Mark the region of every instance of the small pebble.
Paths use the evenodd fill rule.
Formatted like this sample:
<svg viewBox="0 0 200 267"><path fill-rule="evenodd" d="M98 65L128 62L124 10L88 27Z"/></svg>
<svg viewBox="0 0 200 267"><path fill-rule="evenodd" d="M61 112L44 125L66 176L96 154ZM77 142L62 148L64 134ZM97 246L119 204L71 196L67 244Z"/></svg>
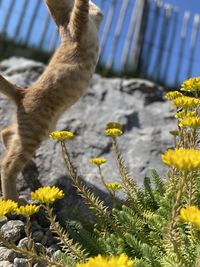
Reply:
<svg viewBox="0 0 200 267"><path fill-rule="evenodd" d="M14 251L10 249L4 247L0 247L0 261L5 261L13 262L14 260L18 255L19 254ZM1 262L0 263L0 267L1 267Z"/></svg>
<svg viewBox="0 0 200 267"><path fill-rule="evenodd" d="M14 267L29 267L29 260L28 259L20 258L15 258L14 263Z"/></svg>
<svg viewBox="0 0 200 267"><path fill-rule="evenodd" d="M44 236L44 235L43 231L39 230L38 230L34 232L33 231L32 237L35 242L41 242Z"/></svg>
<svg viewBox="0 0 200 267"><path fill-rule="evenodd" d="M14 267L14 265L8 261L0 261L0 267Z"/></svg>
<svg viewBox="0 0 200 267"><path fill-rule="evenodd" d="M18 220L11 220L4 224L1 228L1 233L4 238L6 238L7 241L15 243L17 242L23 237L24 233L24 223L22 221Z"/></svg>

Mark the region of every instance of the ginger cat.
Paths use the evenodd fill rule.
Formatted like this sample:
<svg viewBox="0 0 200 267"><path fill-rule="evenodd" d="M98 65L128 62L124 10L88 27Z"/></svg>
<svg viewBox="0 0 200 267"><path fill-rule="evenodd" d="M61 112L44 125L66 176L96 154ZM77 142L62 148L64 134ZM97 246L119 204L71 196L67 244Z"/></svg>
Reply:
<svg viewBox="0 0 200 267"><path fill-rule="evenodd" d="M1 165L1 181L3 198L19 201L19 197L16 188L16 178L33 155L35 151L54 128L58 119L62 113L79 99L85 92L95 68L98 58L98 30L102 19L102 15L101 11L98 7L88 0L45 0L50 13L52 17L57 25L61 39L61 43L44 72L36 82L27 89L20 88L10 83L0 75L0 91L13 100L17 106L17 116L16 123L7 128L2 131L2 139L6 148L6 152Z"/></svg>

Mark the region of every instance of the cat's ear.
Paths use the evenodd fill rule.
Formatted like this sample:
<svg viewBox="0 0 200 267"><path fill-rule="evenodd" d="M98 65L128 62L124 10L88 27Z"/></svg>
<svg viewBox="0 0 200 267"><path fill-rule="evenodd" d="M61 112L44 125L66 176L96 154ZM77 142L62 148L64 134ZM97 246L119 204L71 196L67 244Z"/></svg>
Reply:
<svg viewBox="0 0 200 267"><path fill-rule="evenodd" d="M87 28L88 19L89 15L89 0L75 0L74 3L74 5L71 14L69 23L69 27L72 38L76 41L79 41L84 34Z"/></svg>
<svg viewBox="0 0 200 267"><path fill-rule="evenodd" d="M72 11L73 4L73 0L45 0L47 6L50 14L51 16L54 20L58 27L61 25L67 24L69 22L70 14L71 9Z"/></svg>

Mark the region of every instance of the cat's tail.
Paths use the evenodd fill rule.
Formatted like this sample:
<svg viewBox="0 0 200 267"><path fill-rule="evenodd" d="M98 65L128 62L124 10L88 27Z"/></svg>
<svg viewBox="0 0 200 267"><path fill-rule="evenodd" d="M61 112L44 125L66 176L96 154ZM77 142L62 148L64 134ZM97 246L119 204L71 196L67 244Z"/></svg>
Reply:
<svg viewBox="0 0 200 267"><path fill-rule="evenodd" d="M0 76L0 92L4 94L14 101L17 105L19 102L19 101L22 97L24 90L24 89L17 86L13 84L7 80L1 75Z"/></svg>

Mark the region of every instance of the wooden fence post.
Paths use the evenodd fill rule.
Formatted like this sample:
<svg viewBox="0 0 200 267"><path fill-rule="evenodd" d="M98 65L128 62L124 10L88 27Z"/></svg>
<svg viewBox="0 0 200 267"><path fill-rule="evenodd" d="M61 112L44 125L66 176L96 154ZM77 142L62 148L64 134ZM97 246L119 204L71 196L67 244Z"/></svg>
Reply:
<svg viewBox="0 0 200 267"><path fill-rule="evenodd" d="M2 31L5 35L6 33L6 32L9 22L11 18L11 15L14 9L15 4L15 0L11 0L10 3L10 4L7 11L4 22L2 27Z"/></svg>
<svg viewBox="0 0 200 267"><path fill-rule="evenodd" d="M164 52L166 44L168 31L169 25L169 20L171 16L171 6L168 4L167 3L164 7L164 14L163 21L161 27L159 42L158 47L159 45L159 47L156 59L155 61L154 70L156 77L156 81L160 82L161 75L162 71L162 64L164 60Z"/></svg>
<svg viewBox="0 0 200 267"><path fill-rule="evenodd" d="M191 77L192 73L193 66L195 58L195 52L196 44L198 43L196 43L199 31L200 17L200 15L196 14L195 14L193 22L193 27L191 36L191 40L190 44L191 48L189 64L188 68L187 77L187 78Z"/></svg>
<svg viewBox="0 0 200 267"><path fill-rule="evenodd" d="M108 38L110 29L112 25L113 19L115 8L115 0L112 0L111 2L111 6L110 6L108 11L105 25L103 33L101 42L100 47L100 51L104 51L106 44L106 42Z"/></svg>
<svg viewBox="0 0 200 267"><path fill-rule="evenodd" d="M14 36L14 40L17 40L18 38L18 36L20 32L21 26L22 26L25 15L29 1L28 0L24 0L23 5L21 11L19 15L19 19L16 27Z"/></svg>
<svg viewBox="0 0 200 267"><path fill-rule="evenodd" d="M180 46L178 58L178 62L177 64L175 76L174 83L176 86L179 82L179 77L183 59L185 46L186 41L186 37L187 33L189 20L190 16L190 12L188 11L187 10L184 14L183 22L182 24L181 35Z"/></svg>
<svg viewBox="0 0 200 267"><path fill-rule="evenodd" d="M177 28L178 21L179 11L177 7L176 7L174 8L173 9L173 15L171 19L171 28L172 26L171 34L169 42L169 45L167 53L165 65L164 67L162 79L163 81L167 79L169 70L173 55L173 51L175 43L175 39L177 34ZM173 19L174 16L174 21Z"/></svg>
<svg viewBox="0 0 200 267"><path fill-rule="evenodd" d="M127 33L124 44L121 58L121 62L120 67L121 65L121 71L123 72L125 68L127 61L128 56L130 51L129 51L131 44L132 36L134 36L135 32L135 28L137 19L138 9L139 0L136 0L134 7L132 9L131 18Z"/></svg>
<svg viewBox="0 0 200 267"><path fill-rule="evenodd" d="M142 43L142 39L143 39L145 33L141 30L143 30L143 26L145 22L146 12L148 12L147 8L148 4L147 0L136 0L137 2L137 17L135 29L135 33L133 38L134 46L132 50L129 52L131 52L131 56L129 61L128 62L128 66L131 70L133 73L137 71L139 64L139 60Z"/></svg>
<svg viewBox="0 0 200 267"><path fill-rule="evenodd" d="M119 15L118 20L115 31L114 36L114 38L112 50L110 54L110 58L109 56L108 61L107 63L106 66L109 70L113 70L112 69L114 65L114 60L117 50L119 42L120 36L120 34L122 30L125 17L128 8L129 2L129 0L123 0Z"/></svg>
<svg viewBox="0 0 200 267"><path fill-rule="evenodd" d="M162 5L162 1L161 0L157 0L156 2L155 13L153 17L153 21L152 22L150 36L151 36L151 40L149 42L148 46L146 50L146 60L144 71L145 74L148 74L149 69L151 70L150 68L152 60L153 52L153 43L155 40L157 35L157 31L155 30L158 24L158 23L160 16L161 9Z"/></svg>
<svg viewBox="0 0 200 267"><path fill-rule="evenodd" d="M27 34L25 38L25 44L28 44L32 31L33 28L36 20L37 14L39 10L41 3L42 3L41 0L37 0L37 2L35 8L31 17L28 29Z"/></svg>
<svg viewBox="0 0 200 267"><path fill-rule="evenodd" d="M42 32L39 44L39 48L42 49L45 41L46 34L47 34L50 23L50 17L48 13L46 13L46 16L44 20L44 23Z"/></svg>

